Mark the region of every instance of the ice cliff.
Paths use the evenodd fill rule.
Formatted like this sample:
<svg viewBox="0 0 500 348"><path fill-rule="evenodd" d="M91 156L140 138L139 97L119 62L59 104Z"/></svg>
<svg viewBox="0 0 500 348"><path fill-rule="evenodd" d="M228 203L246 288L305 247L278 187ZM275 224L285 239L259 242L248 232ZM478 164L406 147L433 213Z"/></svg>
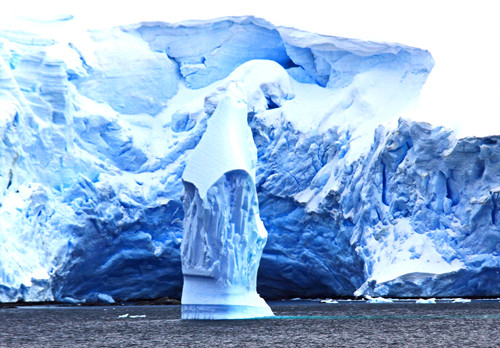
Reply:
<svg viewBox="0 0 500 348"><path fill-rule="evenodd" d="M500 294L500 136L457 139L448 129L398 118L418 101L419 92L434 64L431 55L426 51L397 44L375 43L320 35L274 26L261 19L242 17L174 24L146 23L78 33L73 36L41 35L27 29L0 31L0 302L21 300L106 301L167 296L180 297L182 284L180 256L184 213L181 197L183 186L181 178L189 156L200 141L231 80L243 85L247 101L247 117L258 152L255 177L261 219L269 234L258 273L258 293L267 298L355 295L400 296L495 296ZM61 27L71 33L72 20L38 25ZM209 169L212 163L199 163Z"/></svg>

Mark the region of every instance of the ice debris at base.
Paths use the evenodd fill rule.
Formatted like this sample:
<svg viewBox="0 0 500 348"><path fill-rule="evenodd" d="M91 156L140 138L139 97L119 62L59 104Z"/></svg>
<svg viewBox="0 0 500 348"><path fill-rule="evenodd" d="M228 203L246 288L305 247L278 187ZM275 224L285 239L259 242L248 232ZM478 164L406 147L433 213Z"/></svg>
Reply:
<svg viewBox="0 0 500 348"><path fill-rule="evenodd" d="M457 298L455 299L453 299L452 303L470 303L471 301L471 299L467 299Z"/></svg>
<svg viewBox="0 0 500 348"><path fill-rule="evenodd" d="M181 252L182 269L184 280L182 294L182 319L237 319L274 316L272 310L257 293L257 273L261 257L267 238L267 232L259 216L258 200L255 184L255 172L257 160L257 151L247 119L248 108L246 91L243 84L231 81L207 124L207 128L197 146L189 155L182 177L184 188L182 198L184 206L184 230Z"/></svg>
<svg viewBox="0 0 500 348"><path fill-rule="evenodd" d="M97 295L97 299L102 302L111 303L109 304L115 303L115 301L110 295L106 294L98 293Z"/></svg>
<svg viewBox="0 0 500 348"><path fill-rule="evenodd" d="M434 304L436 303L436 299L434 298L431 298L427 299L420 299L416 300L415 304Z"/></svg>
<svg viewBox="0 0 500 348"><path fill-rule="evenodd" d="M380 297L376 297L374 298L368 295L365 296L367 303L393 303L394 301L392 299Z"/></svg>
<svg viewBox="0 0 500 348"><path fill-rule="evenodd" d="M0 302L53 300L98 301L98 294L106 294L117 300L181 296L182 284L180 248L184 215L180 198L183 187L181 178L188 157L200 140L213 113L232 80L244 84L248 102L248 119L257 148L258 160L255 175L260 215L269 235L258 273L258 293L267 298L364 296L380 297L497 296L500 292L500 136L457 139L449 129L397 118L415 103L434 62L428 51L397 44L375 43L320 35L275 26L261 19L242 17L179 24L147 23L90 31L78 29L71 19L57 23L41 23L0 31Z"/></svg>
<svg viewBox="0 0 500 348"><path fill-rule="evenodd" d="M325 299L320 301L321 303L334 304L338 304L338 301L337 300L329 299Z"/></svg>
<svg viewBox="0 0 500 348"><path fill-rule="evenodd" d="M85 300L77 300L70 297L65 297L59 300L63 303L73 304L80 305L86 302Z"/></svg>

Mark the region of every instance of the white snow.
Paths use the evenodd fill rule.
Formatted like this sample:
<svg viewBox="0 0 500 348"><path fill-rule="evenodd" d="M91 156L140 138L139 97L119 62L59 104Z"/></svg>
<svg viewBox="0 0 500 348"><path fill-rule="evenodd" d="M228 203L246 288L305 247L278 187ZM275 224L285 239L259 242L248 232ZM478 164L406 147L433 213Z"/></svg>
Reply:
<svg viewBox="0 0 500 348"><path fill-rule="evenodd" d="M216 110L208 122L207 130L200 142L190 155L183 174L183 180L193 183L198 189L201 197L205 198L208 190L224 173L238 169L247 171L255 181L255 166L254 159L256 155L252 156L246 155L250 152L255 154L256 150L250 129L247 124L247 106L244 88L240 83L229 83L226 96L219 104Z"/></svg>

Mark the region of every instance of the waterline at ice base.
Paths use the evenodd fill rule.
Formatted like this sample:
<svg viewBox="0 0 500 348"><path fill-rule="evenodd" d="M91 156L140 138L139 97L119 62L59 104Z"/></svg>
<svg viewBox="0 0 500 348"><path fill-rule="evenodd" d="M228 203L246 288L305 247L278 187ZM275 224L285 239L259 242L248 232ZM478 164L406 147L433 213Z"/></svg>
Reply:
<svg viewBox="0 0 500 348"><path fill-rule="evenodd" d="M238 298L243 293L254 308L266 308L256 295L266 299L356 296L387 297L459 297L500 296L500 136L459 138L443 125L421 123L399 117L416 105L435 62L428 51L399 44L379 43L319 35L290 28L277 27L264 20L250 17L234 17L174 24L152 22L88 31L69 18L28 24L0 32L0 302L30 301L107 302L182 296L184 277L194 279L185 286L185 304L204 304L194 297L202 287L209 287L227 302L213 305L245 305ZM218 163L195 162L213 118L221 117L224 98L236 98L228 88L233 80L246 101L246 119L256 151L254 167L246 164L250 157L222 153L236 166L220 167ZM182 231L200 231L204 222L228 235L223 238L207 238L191 250ZM232 141L225 151L237 151L250 137L230 139L214 136L218 142ZM207 175L186 177L190 165L200 165Z"/></svg>

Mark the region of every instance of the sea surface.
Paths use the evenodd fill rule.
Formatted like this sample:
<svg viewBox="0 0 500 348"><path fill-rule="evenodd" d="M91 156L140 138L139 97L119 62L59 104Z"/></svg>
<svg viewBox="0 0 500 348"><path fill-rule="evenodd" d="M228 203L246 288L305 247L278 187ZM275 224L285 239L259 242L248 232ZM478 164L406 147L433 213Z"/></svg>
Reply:
<svg viewBox="0 0 500 348"><path fill-rule="evenodd" d="M220 321L180 321L180 306L134 306L70 307L47 306L33 307L0 308L0 347L248 347L473 347L500 347L500 300L482 300L469 303L452 303L444 300L434 304L417 304L413 301L402 301L394 303L369 303L357 301L340 301L336 303L322 303L318 301L291 301L269 302L276 316L268 319Z"/></svg>

